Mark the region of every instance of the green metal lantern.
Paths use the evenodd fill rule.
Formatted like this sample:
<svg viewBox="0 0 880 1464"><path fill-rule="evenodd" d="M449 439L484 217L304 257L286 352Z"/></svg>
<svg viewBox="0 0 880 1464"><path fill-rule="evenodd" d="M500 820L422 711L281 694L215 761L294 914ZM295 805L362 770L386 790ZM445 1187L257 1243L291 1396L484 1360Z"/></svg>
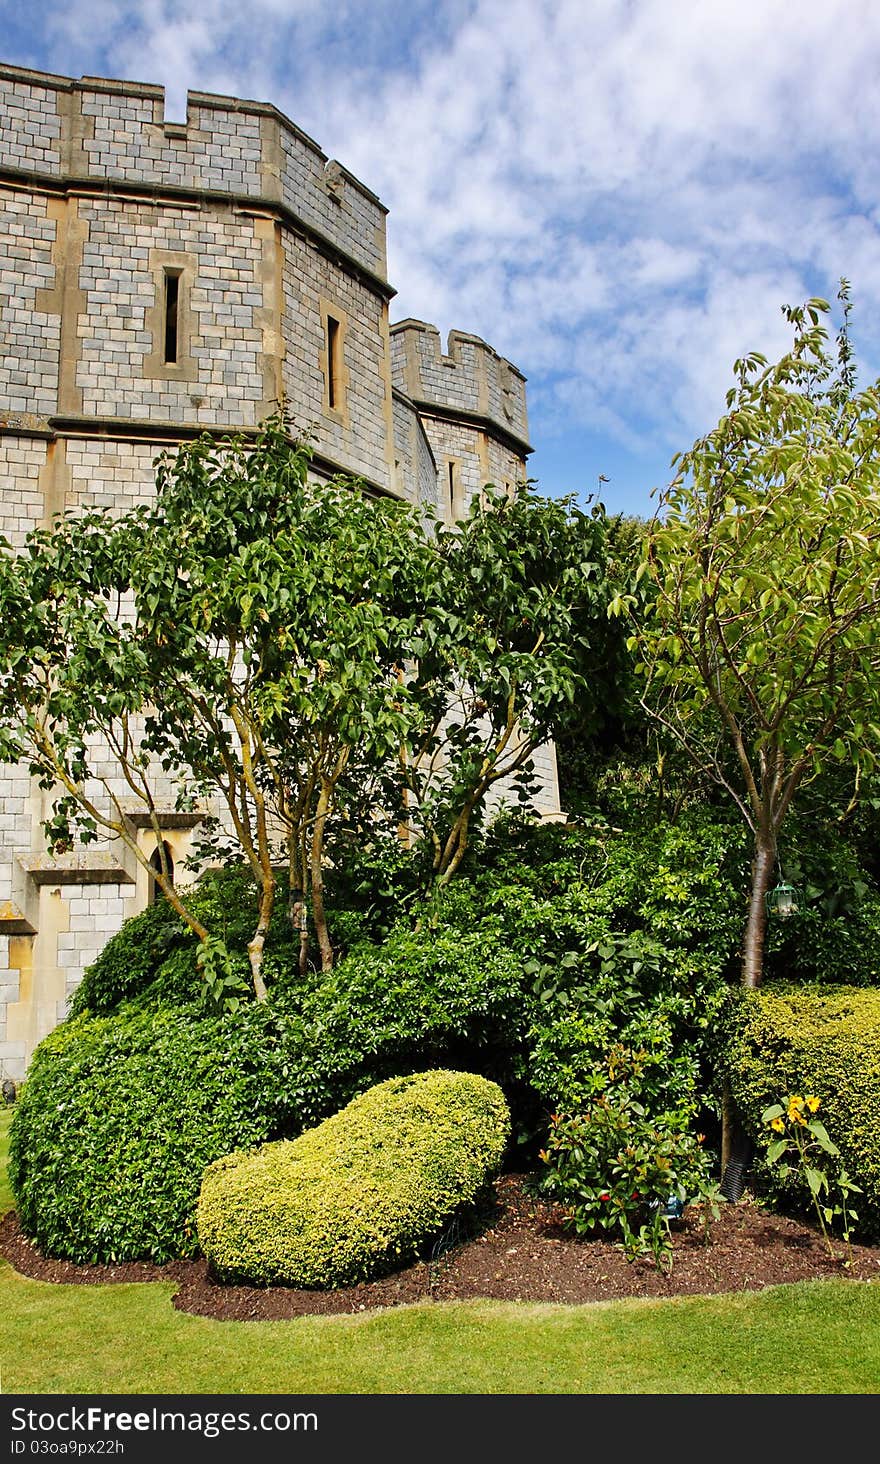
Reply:
<svg viewBox="0 0 880 1464"><path fill-rule="evenodd" d="M788 919L791 915L799 913L803 907L804 901L803 892L787 882L782 880L776 887L765 895L765 907L768 916L776 916L782 919Z"/></svg>

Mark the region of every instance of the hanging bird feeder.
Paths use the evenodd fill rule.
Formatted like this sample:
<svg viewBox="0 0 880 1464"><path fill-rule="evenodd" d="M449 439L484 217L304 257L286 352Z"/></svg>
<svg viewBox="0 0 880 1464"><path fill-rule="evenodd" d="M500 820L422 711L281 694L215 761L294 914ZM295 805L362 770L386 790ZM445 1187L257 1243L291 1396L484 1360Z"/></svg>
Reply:
<svg viewBox="0 0 880 1464"><path fill-rule="evenodd" d="M803 892L787 882L783 879L777 886L765 895L765 907L768 916L776 916L782 919L788 919L791 915L799 913L803 909L804 901Z"/></svg>

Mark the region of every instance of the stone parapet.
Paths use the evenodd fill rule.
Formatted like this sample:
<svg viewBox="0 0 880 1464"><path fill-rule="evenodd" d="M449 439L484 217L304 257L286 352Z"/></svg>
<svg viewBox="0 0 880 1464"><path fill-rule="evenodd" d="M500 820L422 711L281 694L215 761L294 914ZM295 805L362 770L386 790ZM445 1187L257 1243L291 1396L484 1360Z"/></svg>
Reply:
<svg viewBox="0 0 880 1464"><path fill-rule="evenodd" d="M431 324L409 318L391 326L392 379L394 386L408 395L419 408L447 414L494 432L507 440L523 456L530 452L525 393L525 378L519 370L479 337L454 330L449 333L446 355L441 350L440 331Z"/></svg>
<svg viewBox="0 0 880 1464"><path fill-rule="evenodd" d="M303 224L381 280L387 279L385 232L386 209L375 195L271 104L193 91L188 93L186 122L166 121L163 86L89 77L75 79L0 64L0 172L65 184L97 184L112 193L113 185L208 195L221 194L256 205L277 204L292 212Z"/></svg>

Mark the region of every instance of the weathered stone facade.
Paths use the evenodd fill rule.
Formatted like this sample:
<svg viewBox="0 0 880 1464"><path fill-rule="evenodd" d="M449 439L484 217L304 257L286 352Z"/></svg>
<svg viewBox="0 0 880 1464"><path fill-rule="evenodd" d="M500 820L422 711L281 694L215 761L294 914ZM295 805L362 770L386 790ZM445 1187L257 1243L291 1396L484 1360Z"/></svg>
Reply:
<svg viewBox="0 0 880 1464"><path fill-rule="evenodd" d="M453 331L444 356L436 328L409 319L390 328L384 205L272 105L190 92L186 124L165 122L163 88L96 78L73 79L0 66L0 533L19 548L29 530L69 508L120 509L152 496L156 453L205 431L253 430L283 396L297 426L313 434L317 474L342 470L363 476L370 490L432 505L454 519L487 481L511 485L523 478L528 447L524 377L480 339ZM45 855L41 826L47 799L19 768L0 768L0 1074L21 1078L33 1046L61 1017L83 970L125 917L145 906L148 880L137 864L106 845L60 860ZM169 788L165 835L177 862L187 852L192 822L175 816ZM553 751L540 755L542 813L559 811Z"/></svg>

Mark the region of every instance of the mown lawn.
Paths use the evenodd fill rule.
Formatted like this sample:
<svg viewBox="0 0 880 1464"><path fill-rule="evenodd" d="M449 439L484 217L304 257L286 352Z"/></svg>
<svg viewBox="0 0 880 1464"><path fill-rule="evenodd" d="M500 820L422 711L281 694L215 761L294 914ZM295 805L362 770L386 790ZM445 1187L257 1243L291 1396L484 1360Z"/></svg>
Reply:
<svg viewBox="0 0 880 1464"><path fill-rule="evenodd" d="M602 1304L582 1307L484 1303L430 1304L353 1316L252 1323L218 1322L177 1313L170 1304L174 1285L56 1286L24 1279L3 1262L0 1266L0 1310L3 1316L2 1388L5 1394L164 1393L382 1394L877 1393L880 1389L880 1285L842 1281L803 1283L750 1294ZM0 1144L5 1140L10 1115L0 1115Z"/></svg>

